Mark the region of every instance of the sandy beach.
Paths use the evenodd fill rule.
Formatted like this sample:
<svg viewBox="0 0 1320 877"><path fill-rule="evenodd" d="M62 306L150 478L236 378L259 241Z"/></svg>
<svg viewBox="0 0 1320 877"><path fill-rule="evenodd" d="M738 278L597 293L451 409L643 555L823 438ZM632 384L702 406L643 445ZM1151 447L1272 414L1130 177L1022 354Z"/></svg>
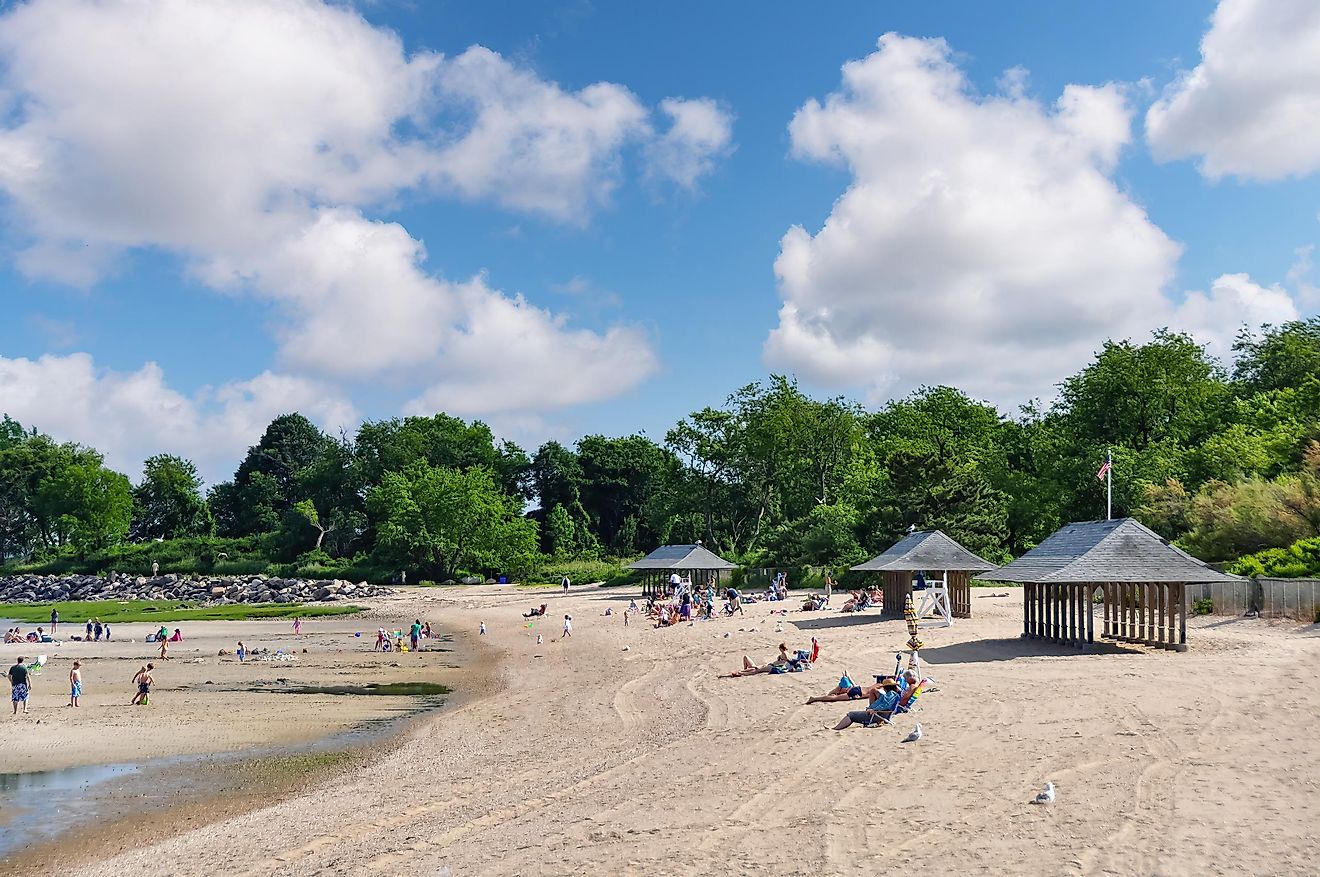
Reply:
<svg viewBox="0 0 1320 877"><path fill-rule="evenodd" d="M889 672L906 633L901 622L827 612L769 616L776 604L757 604L742 617L660 630L621 619L629 595L582 587L565 594L491 587L414 593L389 610L394 615L416 611L473 635L482 620L490 632L478 645L499 656L497 679L415 727L392 753L269 807L260 807L113 858L84 862L78 873L251 874L393 873L510 874L839 874L881 869L939 874L1310 874L1320 833L1320 759L1313 744L1320 631L1253 620L1193 619L1186 654L1114 646L1084 655L1022 641L1020 590L974 590L974 618L923 634L928 670L939 686L893 728L830 730L847 705L803 705L807 696L830 689L840 673ZM822 642L821 659L809 673L727 680L715 674L737 668L742 654L768 661L780 641L805 648L813 634ZM1047 808L1026 803L1047 780L1056 783L1059 800ZM540 601L551 604L546 619L529 628L519 614ZM918 719L926 734L916 745L899 743ZM558 641L564 611L574 615L574 637Z"/></svg>

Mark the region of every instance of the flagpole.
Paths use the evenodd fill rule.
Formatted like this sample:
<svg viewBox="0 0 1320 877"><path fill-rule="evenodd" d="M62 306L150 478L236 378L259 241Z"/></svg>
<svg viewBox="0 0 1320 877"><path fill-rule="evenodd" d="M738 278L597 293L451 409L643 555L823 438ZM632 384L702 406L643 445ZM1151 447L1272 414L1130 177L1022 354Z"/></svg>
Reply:
<svg viewBox="0 0 1320 877"><path fill-rule="evenodd" d="M1112 520L1112 448L1107 451L1107 469L1106 474L1107 496L1107 515L1106 520Z"/></svg>

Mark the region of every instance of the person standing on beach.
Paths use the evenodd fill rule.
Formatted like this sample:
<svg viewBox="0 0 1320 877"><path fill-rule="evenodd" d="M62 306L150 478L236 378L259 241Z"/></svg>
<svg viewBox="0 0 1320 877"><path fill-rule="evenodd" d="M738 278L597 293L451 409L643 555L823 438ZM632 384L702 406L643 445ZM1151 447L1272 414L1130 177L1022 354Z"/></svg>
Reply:
<svg viewBox="0 0 1320 877"><path fill-rule="evenodd" d="M148 663L142 667L132 679L132 683L137 684L137 691L129 705L148 705L151 686L155 680L153 676L154 664Z"/></svg>
<svg viewBox="0 0 1320 877"><path fill-rule="evenodd" d="M240 662L244 662L246 657L247 651L243 641L238 641L236 649L236 655Z"/></svg>
<svg viewBox="0 0 1320 877"><path fill-rule="evenodd" d="M832 595L833 587L834 582L831 573L827 571L824 578L825 598L825 603L828 604Z"/></svg>
<svg viewBox="0 0 1320 877"><path fill-rule="evenodd" d="M410 638L411 648L414 652L418 651L419 643L422 629L422 625L419 619L415 619L410 628Z"/></svg>
<svg viewBox="0 0 1320 877"><path fill-rule="evenodd" d="M110 626L107 622L103 628L104 637L106 641L110 641L111 637L111 630Z"/></svg>
<svg viewBox="0 0 1320 877"><path fill-rule="evenodd" d="M93 619L93 625L94 639L98 642L101 640L103 632L103 626L99 620L100 619Z"/></svg>
<svg viewBox="0 0 1320 877"><path fill-rule="evenodd" d="M59 620L59 615L57 609L53 608L52 607L50 620L51 634L53 637L56 633Z"/></svg>
<svg viewBox="0 0 1320 877"><path fill-rule="evenodd" d="M20 702L22 705L24 714L28 714L28 700L30 691L29 684L29 672L27 667L24 663L25 657L19 656L13 666L9 668L8 677L12 687L11 696L13 707L13 715L17 715Z"/></svg>
<svg viewBox="0 0 1320 877"><path fill-rule="evenodd" d="M71 693L69 706L74 707L80 707L79 701L82 693L81 665L80 661L75 660L69 675Z"/></svg>
<svg viewBox="0 0 1320 877"><path fill-rule="evenodd" d="M301 631L301 617L295 617L293 623L293 632L295 636L300 635Z"/></svg>
<svg viewBox="0 0 1320 877"><path fill-rule="evenodd" d="M566 574L561 577L561 587L564 592L568 591L571 583L569 576Z"/></svg>
<svg viewBox="0 0 1320 877"><path fill-rule="evenodd" d="M92 641L93 635L93 620L89 618L86 624L86 628L85 641Z"/></svg>
<svg viewBox="0 0 1320 877"><path fill-rule="evenodd" d="M565 614L563 628L563 637L571 637L572 633L572 618L570 614Z"/></svg>
<svg viewBox="0 0 1320 877"><path fill-rule="evenodd" d="M159 659L164 660L168 660L168 638L157 638L160 644L159 655Z"/></svg>

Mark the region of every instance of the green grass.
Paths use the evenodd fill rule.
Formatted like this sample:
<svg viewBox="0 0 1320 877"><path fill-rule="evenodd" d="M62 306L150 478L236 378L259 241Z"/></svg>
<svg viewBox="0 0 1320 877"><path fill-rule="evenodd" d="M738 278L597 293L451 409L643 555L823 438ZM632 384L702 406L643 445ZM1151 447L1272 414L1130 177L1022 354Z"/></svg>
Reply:
<svg viewBox="0 0 1320 877"><path fill-rule="evenodd" d="M347 615L363 611L363 607L352 605L310 606L295 604L237 604L206 606L188 602L159 600L155 601L76 601L52 603L0 603L0 618L31 624L47 624L53 607L58 611L61 624L80 624L92 617L108 623L165 622L305 617Z"/></svg>

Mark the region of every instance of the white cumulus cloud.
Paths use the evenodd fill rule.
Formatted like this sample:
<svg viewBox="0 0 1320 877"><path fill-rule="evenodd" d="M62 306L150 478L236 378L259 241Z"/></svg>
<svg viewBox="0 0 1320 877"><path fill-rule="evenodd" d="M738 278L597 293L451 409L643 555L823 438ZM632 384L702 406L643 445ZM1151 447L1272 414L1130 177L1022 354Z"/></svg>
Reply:
<svg viewBox="0 0 1320 877"><path fill-rule="evenodd" d="M731 113L711 99L689 99L667 98L661 102L660 109L671 120L668 130L650 145L649 152L653 175L666 177L688 190L695 189L699 179L712 171L719 158L730 151L733 138L733 118Z"/></svg>
<svg viewBox="0 0 1320 877"><path fill-rule="evenodd" d="M562 317L488 285L484 276L452 281L427 268L427 248L400 224L372 217L403 196L476 199L578 225L609 200L623 173L626 148L648 155L648 145L674 135L655 133L651 110L623 85L602 82L568 90L478 45L453 57L405 49L396 34L369 24L352 6L311 0L33 0L0 15L0 183L17 263L29 275L86 286L104 277L124 252L151 248L181 255L193 275L212 287L272 302L281 368L310 380L391 380L431 403L477 414L521 408L538 411L607 398L644 381L657 364L650 337L625 324L595 332L573 327ZM714 167L709 155L728 141L710 137L699 121L688 124L689 162L680 169L686 186ZM676 120L690 105L666 101L657 112ZM432 242L432 255L443 260L445 241Z"/></svg>
<svg viewBox="0 0 1320 877"><path fill-rule="evenodd" d="M159 366L149 362L134 372L120 372L98 367L89 354L45 355L35 359L0 357L0 409L27 427L37 429L62 441L76 441L105 453L107 464L138 479L143 459L157 453L174 453L194 459L205 478L212 483L230 476L246 449L258 440L269 421L281 414L298 411L329 432L356 426L357 416L352 405L330 387L303 378L264 372L249 380L235 381L187 395L169 387Z"/></svg>
<svg viewBox="0 0 1320 877"><path fill-rule="evenodd" d="M1086 361L1103 338L1143 334L1171 311L1163 292L1181 251L1111 179L1120 151L1130 138L1130 110L1121 87L1068 85L1052 107L1025 96L1023 71L1004 77L1004 94L978 95L955 64L945 41L888 35L880 38L877 52L844 66L842 88L822 101L811 100L798 111L790 126L793 153L800 158L845 165L853 179L817 233L795 226L784 235L775 265L782 301L778 323L763 348L767 363L830 386L859 387L878 397L926 383L954 383L981 397L1012 403L1039 393Z"/></svg>
<svg viewBox="0 0 1320 877"><path fill-rule="evenodd" d="M1232 360L1232 343L1240 329L1256 330L1263 325L1278 325L1298 319L1300 315L1295 297L1280 285L1261 286L1244 273L1222 275L1212 282L1209 292L1196 291L1188 292L1176 315L1176 329L1188 332L1205 345L1210 353L1226 363Z"/></svg>
<svg viewBox="0 0 1320 877"><path fill-rule="evenodd" d="M1202 173L1213 180L1228 175L1267 181L1320 170L1320 4L1312 0L1220 0L1201 44L1201 63L1171 84L1146 115L1147 136L1157 157L1171 159L1198 156Z"/></svg>

